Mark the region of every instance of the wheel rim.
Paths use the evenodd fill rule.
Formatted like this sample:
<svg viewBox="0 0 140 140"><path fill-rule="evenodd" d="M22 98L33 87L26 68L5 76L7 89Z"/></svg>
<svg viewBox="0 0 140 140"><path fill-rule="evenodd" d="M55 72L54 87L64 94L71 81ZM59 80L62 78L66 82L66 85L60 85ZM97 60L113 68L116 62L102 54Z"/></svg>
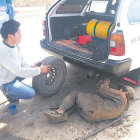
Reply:
<svg viewBox="0 0 140 140"><path fill-rule="evenodd" d="M52 90L56 89L60 83L60 79L62 79L63 75L62 77L63 73L62 75L63 72L60 66L55 66L54 68L53 66L48 74L46 74L45 81L45 86L47 89L48 90ZM58 77L59 75L59 79ZM55 88L54 87L55 84Z"/></svg>
<svg viewBox="0 0 140 140"><path fill-rule="evenodd" d="M56 69L55 68L51 68L50 72L46 75L46 78L45 82L46 80L46 85L48 85L48 86L53 84L55 82L54 79L55 81Z"/></svg>

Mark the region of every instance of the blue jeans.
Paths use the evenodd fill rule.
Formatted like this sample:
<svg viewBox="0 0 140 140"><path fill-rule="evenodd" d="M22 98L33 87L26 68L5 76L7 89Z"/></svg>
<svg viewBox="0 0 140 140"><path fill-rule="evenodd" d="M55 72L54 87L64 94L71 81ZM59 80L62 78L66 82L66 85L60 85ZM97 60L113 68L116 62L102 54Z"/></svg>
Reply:
<svg viewBox="0 0 140 140"><path fill-rule="evenodd" d="M15 100L24 99L31 99L35 94L35 90L31 87L21 82L21 81L25 79L23 78L17 77L16 79L9 83L5 84L4 83L4 88L6 95L10 98Z"/></svg>

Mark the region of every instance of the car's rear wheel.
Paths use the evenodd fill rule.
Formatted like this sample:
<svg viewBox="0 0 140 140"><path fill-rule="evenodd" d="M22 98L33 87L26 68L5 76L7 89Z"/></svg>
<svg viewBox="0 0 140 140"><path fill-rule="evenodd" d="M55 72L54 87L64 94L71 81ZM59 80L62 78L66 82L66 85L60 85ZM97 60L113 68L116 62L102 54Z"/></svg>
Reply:
<svg viewBox="0 0 140 140"><path fill-rule="evenodd" d="M47 97L53 95L58 92L61 88L65 80L66 74L66 66L63 60L57 58L53 56L49 56L51 57L47 57L44 61L45 66L46 65L50 65L51 67L51 69L49 73L45 74L41 74L38 76L34 77L32 83L34 85L32 85L43 97Z"/></svg>

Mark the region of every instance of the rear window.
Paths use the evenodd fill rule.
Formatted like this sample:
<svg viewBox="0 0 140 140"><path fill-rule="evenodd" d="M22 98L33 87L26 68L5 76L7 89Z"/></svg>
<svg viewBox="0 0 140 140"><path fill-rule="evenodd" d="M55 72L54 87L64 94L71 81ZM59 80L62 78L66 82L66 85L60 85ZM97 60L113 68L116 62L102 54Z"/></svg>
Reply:
<svg viewBox="0 0 140 140"><path fill-rule="evenodd" d="M91 11L98 13L104 13L106 10L106 6L107 8L108 1L92 1L90 8L90 12Z"/></svg>
<svg viewBox="0 0 140 140"><path fill-rule="evenodd" d="M91 11L96 13L100 13L115 14L116 13L119 2L119 0L92 0L91 4L88 10L89 11Z"/></svg>
<svg viewBox="0 0 140 140"><path fill-rule="evenodd" d="M89 0L67 0L67 1L60 5L56 11L56 14L60 14L73 13L81 13L84 7L88 1Z"/></svg>

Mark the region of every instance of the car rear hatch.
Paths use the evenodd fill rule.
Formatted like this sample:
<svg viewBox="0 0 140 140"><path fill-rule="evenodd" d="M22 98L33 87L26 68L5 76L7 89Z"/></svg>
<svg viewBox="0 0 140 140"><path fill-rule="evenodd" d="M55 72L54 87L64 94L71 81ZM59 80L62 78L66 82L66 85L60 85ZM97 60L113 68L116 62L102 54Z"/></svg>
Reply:
<svg viewBox="0 0 140 140"><path fill-rule="evenodd" d="M77 58L97 62L99 61L103 62L107 60L110 53L110 36L112 31L113 31L115 24L115 18L119 1L109 0L68 0L66 1L58 1L51 7L47 13L45 22L44 20L43 23L43 29L44 27L43 33L45 37L45 38L42 43L42 47L48 49L48 50L60 55L70 57Z"/></svg>

